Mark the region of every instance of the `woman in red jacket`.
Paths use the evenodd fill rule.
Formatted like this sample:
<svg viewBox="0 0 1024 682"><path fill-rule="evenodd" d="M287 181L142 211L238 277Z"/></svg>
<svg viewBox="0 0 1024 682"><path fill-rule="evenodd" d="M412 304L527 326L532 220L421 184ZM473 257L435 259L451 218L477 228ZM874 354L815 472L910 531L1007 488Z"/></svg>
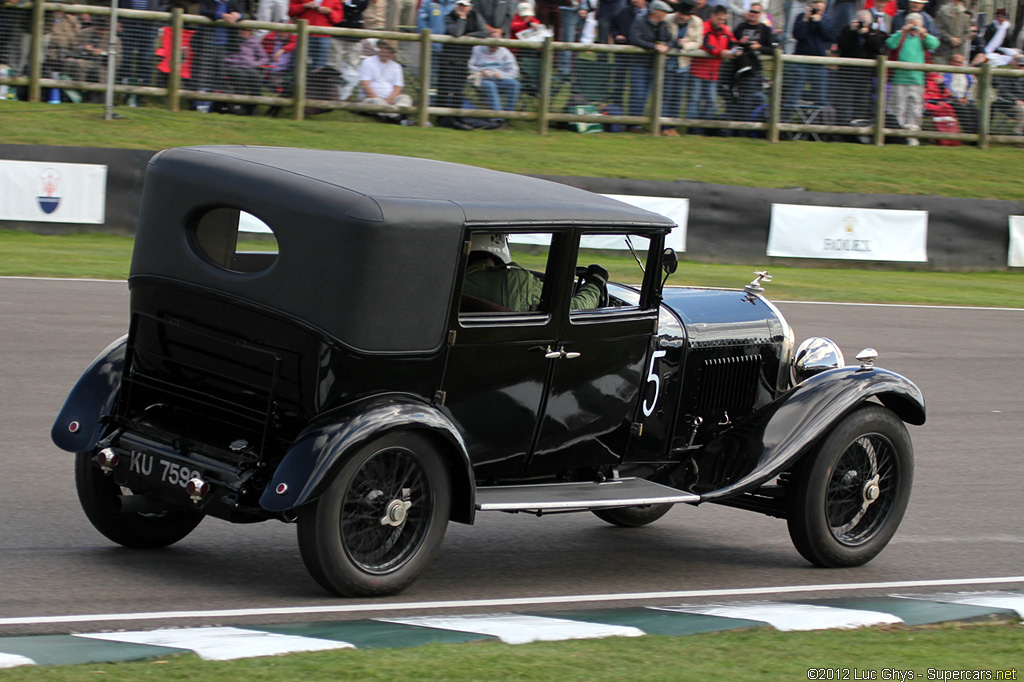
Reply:
<svg viewBox="0 0 1024 682"><path fill-rule="evenodd" d="M318 27L332 27L341 22L344 16L344 10L341 0L290 0L288 13L294 20L305 19L312 28ZM309 53L310 69L314 70L323 67L326 63L330 44L328 36L311 33L309 43Z"/></svg>

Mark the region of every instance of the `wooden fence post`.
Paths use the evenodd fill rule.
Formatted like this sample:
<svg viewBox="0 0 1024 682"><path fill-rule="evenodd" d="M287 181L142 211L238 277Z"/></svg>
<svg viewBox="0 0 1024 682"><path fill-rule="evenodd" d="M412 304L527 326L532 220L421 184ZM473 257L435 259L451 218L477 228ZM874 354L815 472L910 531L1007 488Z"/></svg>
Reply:
<svg viewBox="0 0 1024 682"><path fill-rule="evenodd" d="M171 111L176 112L180 110L180 95L182 75L183 34L184 30L184 9L176 6L172 9L171 24L171 42L170 71L168 79L168 104Z"/></svg>
<svg viewBox="0 0 1024 682"><path fill-rule="evenodd" d="M297 41L294 56L295 61L294 78L294 91L293 95L294 105L294 120L299 121L304 120L304 113L306 98L307 67L309 32L308 20L301 19L297 22Z"/></svg>
<svg viewBox="0 0 1024 682"><path fill-rule="evenodd" d="M553 42L550 37L545 39L542 50L539 78L538 113L538 133L545 136L548 131L548 117L551 101L551 81L553 62Z"/></svg>
<svg viewBox="0 0 1024 682"><path fill-rule="evenodd" d="M45 18L44 0L34 0L32 13L29 84L29 101L38 103L41 99L41 87L40 83L43 55L43 45Z"/></svg>
<svg viewBox="0 0 1024 682"><path fill-rule="evenodd" d="M426 127L429 123L429 111L432 81L431 75L432 67L432 50L431 31L428 27L420 30L420 101L417 107L416 119L418 127Z"/></svg>
<svg viewBox="0 0 1024 682"><path fill-rule="evenodd" d="M781 108L784 79L784 73L783 50L776 48L773 54L773 84L769 112L767 138L770 143L778 143L780 138Z"/></svg>

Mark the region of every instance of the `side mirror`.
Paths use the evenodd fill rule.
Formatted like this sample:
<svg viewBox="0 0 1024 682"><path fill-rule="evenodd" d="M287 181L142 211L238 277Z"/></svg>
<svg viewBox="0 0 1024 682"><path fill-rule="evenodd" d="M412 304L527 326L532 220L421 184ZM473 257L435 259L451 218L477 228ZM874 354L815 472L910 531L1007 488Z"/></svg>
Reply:
<svg viewBox="0 0 1024 682"><path fill-rule="evenodd" d="M663 255L662 267L666 275L671 275L678 269L678 257L673 248L666 248Z"/></svg>

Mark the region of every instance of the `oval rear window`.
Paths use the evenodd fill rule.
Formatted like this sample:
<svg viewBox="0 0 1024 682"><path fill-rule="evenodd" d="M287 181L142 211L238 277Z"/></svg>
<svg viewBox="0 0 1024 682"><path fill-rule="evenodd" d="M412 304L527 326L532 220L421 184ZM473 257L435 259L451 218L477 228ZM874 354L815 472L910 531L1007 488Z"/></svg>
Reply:
<svg viewBox="0 0 1024 682"><path fill-rule="evenodd" d="M208 210L199 217L192 232L194 248L204 259L217 266L232 272L247 274L261 272L270 268L277 258L278 244L274 233L266 223L250 213L235 208L219 207Z"/></svg>

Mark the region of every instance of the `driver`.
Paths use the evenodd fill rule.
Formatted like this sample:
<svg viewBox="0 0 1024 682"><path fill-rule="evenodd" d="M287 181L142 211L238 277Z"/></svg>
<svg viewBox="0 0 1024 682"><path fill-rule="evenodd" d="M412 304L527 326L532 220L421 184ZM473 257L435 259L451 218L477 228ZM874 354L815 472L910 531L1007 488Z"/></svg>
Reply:
<svg viewBox="0 0 1024 682"><path fill-rule="evenodd" d="M490 301L513 311L534 311L539 309L543 286L542 280L531 272L512 262L508 242L508 235L504 233L477 233L471 239L470 253L463 288L463 294ZM597 309L606 289L608 274L603 267L592 263L582 276L582 284L571 300L571 310Z"/></svg>

